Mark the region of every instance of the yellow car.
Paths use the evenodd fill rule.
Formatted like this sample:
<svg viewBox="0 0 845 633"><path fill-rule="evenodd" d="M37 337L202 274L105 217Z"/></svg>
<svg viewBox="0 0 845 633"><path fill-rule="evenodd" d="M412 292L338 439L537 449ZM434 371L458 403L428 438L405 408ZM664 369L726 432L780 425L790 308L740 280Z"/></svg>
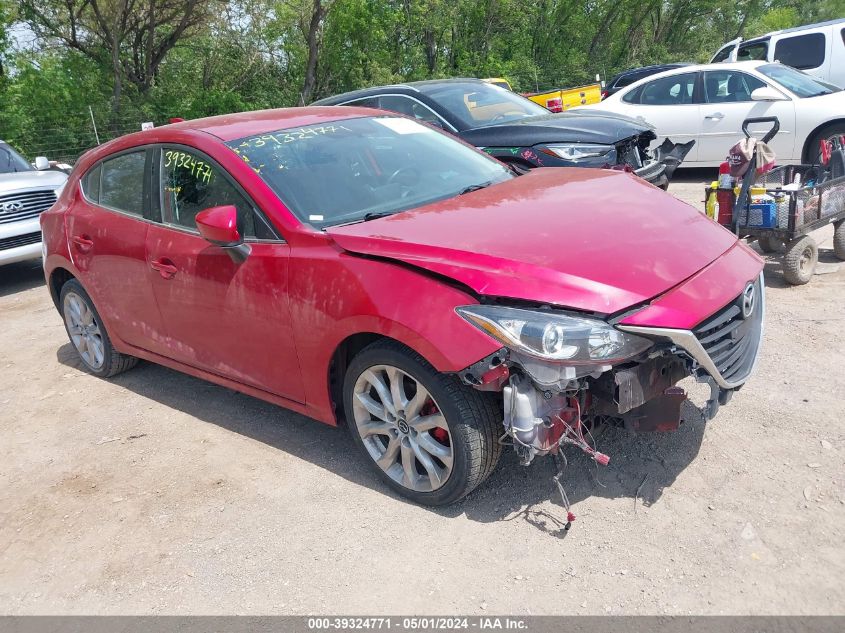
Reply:
<svg viewBox="0 0 845 633"><path fill-rule="evenodd" d="M573 107L598 103L601 101L601 86L598 82L583 86L571 88L560 88L555 90L532 93L522 93L522 95L539 104L552 112L561 112ZM487 78L482 81L507 89L512 90L511 86L505 78Z"/></svg>
<svg viewBox="0 0 845 633"><path fill-rule="evenodd" d="M506 79L502 78L489 78L482 80L488 83L504 88L512 92L512 87Z"/></svg>

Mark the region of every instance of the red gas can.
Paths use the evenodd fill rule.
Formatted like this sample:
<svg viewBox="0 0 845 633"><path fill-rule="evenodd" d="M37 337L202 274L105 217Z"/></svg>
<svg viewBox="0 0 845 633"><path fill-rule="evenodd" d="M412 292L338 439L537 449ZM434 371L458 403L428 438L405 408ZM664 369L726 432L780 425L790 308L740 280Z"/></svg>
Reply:
<svg viewBox="0 0 845 633"><path fill-rule="evenodd" d="M733 209L735 197L733 190L729 189L717 189L718 215L717 219L718 223L724 226L730 226L732 222Z"/></svg>

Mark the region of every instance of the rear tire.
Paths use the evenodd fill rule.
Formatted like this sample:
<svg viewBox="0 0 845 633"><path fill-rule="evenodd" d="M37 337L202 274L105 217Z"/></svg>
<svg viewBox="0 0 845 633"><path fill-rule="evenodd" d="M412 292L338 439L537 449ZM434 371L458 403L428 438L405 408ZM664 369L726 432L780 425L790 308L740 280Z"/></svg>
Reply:
<svg viewBox="0 0 845 633"><path fill-rule="evenodd" d="M77 280L71 279L62 286L59 303L67 334L85 369L90 373L103 378L112 377L133 367L139 362L137 358L123 354L115 350L101 319L89 295Z"/></svg>
<svg viewBox="0 0 845 633"><path fill-rule="evenodd" d="M834 224L833 248L835 256L839 259L845 261L845 219Z"/></svg>
<svg viewBox="0 0 845 633"><path fill-rule="evenodd" d="M808 283L812 277L818 260L818 248L816 242L809 236L804 236L794 240L788 244L783 262L783 274L786 281L793 285L802 285Z"/></svg>
<svg viewBox="0 0 845 633"><path fill-rule="evenodd" d="M495 396L466 386L455 376L437 372L421 355L394 341L378 341L367 347L352 359L345 376L343 395L345 415L350 433L365 459L380 477L395 491L417 503L433 506L447 505L464 497L485 480L494 469L502 450L498 440L503 414Z"/></svg>

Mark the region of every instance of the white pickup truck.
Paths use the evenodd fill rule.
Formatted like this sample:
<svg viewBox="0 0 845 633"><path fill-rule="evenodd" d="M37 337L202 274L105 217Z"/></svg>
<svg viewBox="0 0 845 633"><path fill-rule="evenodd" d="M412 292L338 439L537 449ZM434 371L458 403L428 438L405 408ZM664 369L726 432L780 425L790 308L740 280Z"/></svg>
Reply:
<svg viewBox="0 0 845 633"><path fill-rule="evenodd" d="M41 256L41 234L39 220L39 215L55 203L57 196L67 179L67 175L61 171L51 170L46 158L38 156L34 167L23 158L7 143L0 141L0 266L16 262L37 258Z"/></svg>

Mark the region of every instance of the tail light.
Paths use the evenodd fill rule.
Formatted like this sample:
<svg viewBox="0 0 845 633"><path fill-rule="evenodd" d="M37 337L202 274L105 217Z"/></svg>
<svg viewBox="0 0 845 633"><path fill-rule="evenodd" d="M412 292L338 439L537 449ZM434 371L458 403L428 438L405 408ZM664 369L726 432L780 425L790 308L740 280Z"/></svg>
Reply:
<svg viewBox="0 0 845 633"><path fill-rule="evenodd" d="M606 90L602 90L601 93L601 100L603 100L607 97L609 96L609 92Z"/></svg>
<svg viewBox="0 0 845 633"><path fill-rule="evenodd" d="M562 98L559 97L555 98L551 98L546 101L546 108L550 111L554 113L559 113L563 111L562 102Z"/></svg>

